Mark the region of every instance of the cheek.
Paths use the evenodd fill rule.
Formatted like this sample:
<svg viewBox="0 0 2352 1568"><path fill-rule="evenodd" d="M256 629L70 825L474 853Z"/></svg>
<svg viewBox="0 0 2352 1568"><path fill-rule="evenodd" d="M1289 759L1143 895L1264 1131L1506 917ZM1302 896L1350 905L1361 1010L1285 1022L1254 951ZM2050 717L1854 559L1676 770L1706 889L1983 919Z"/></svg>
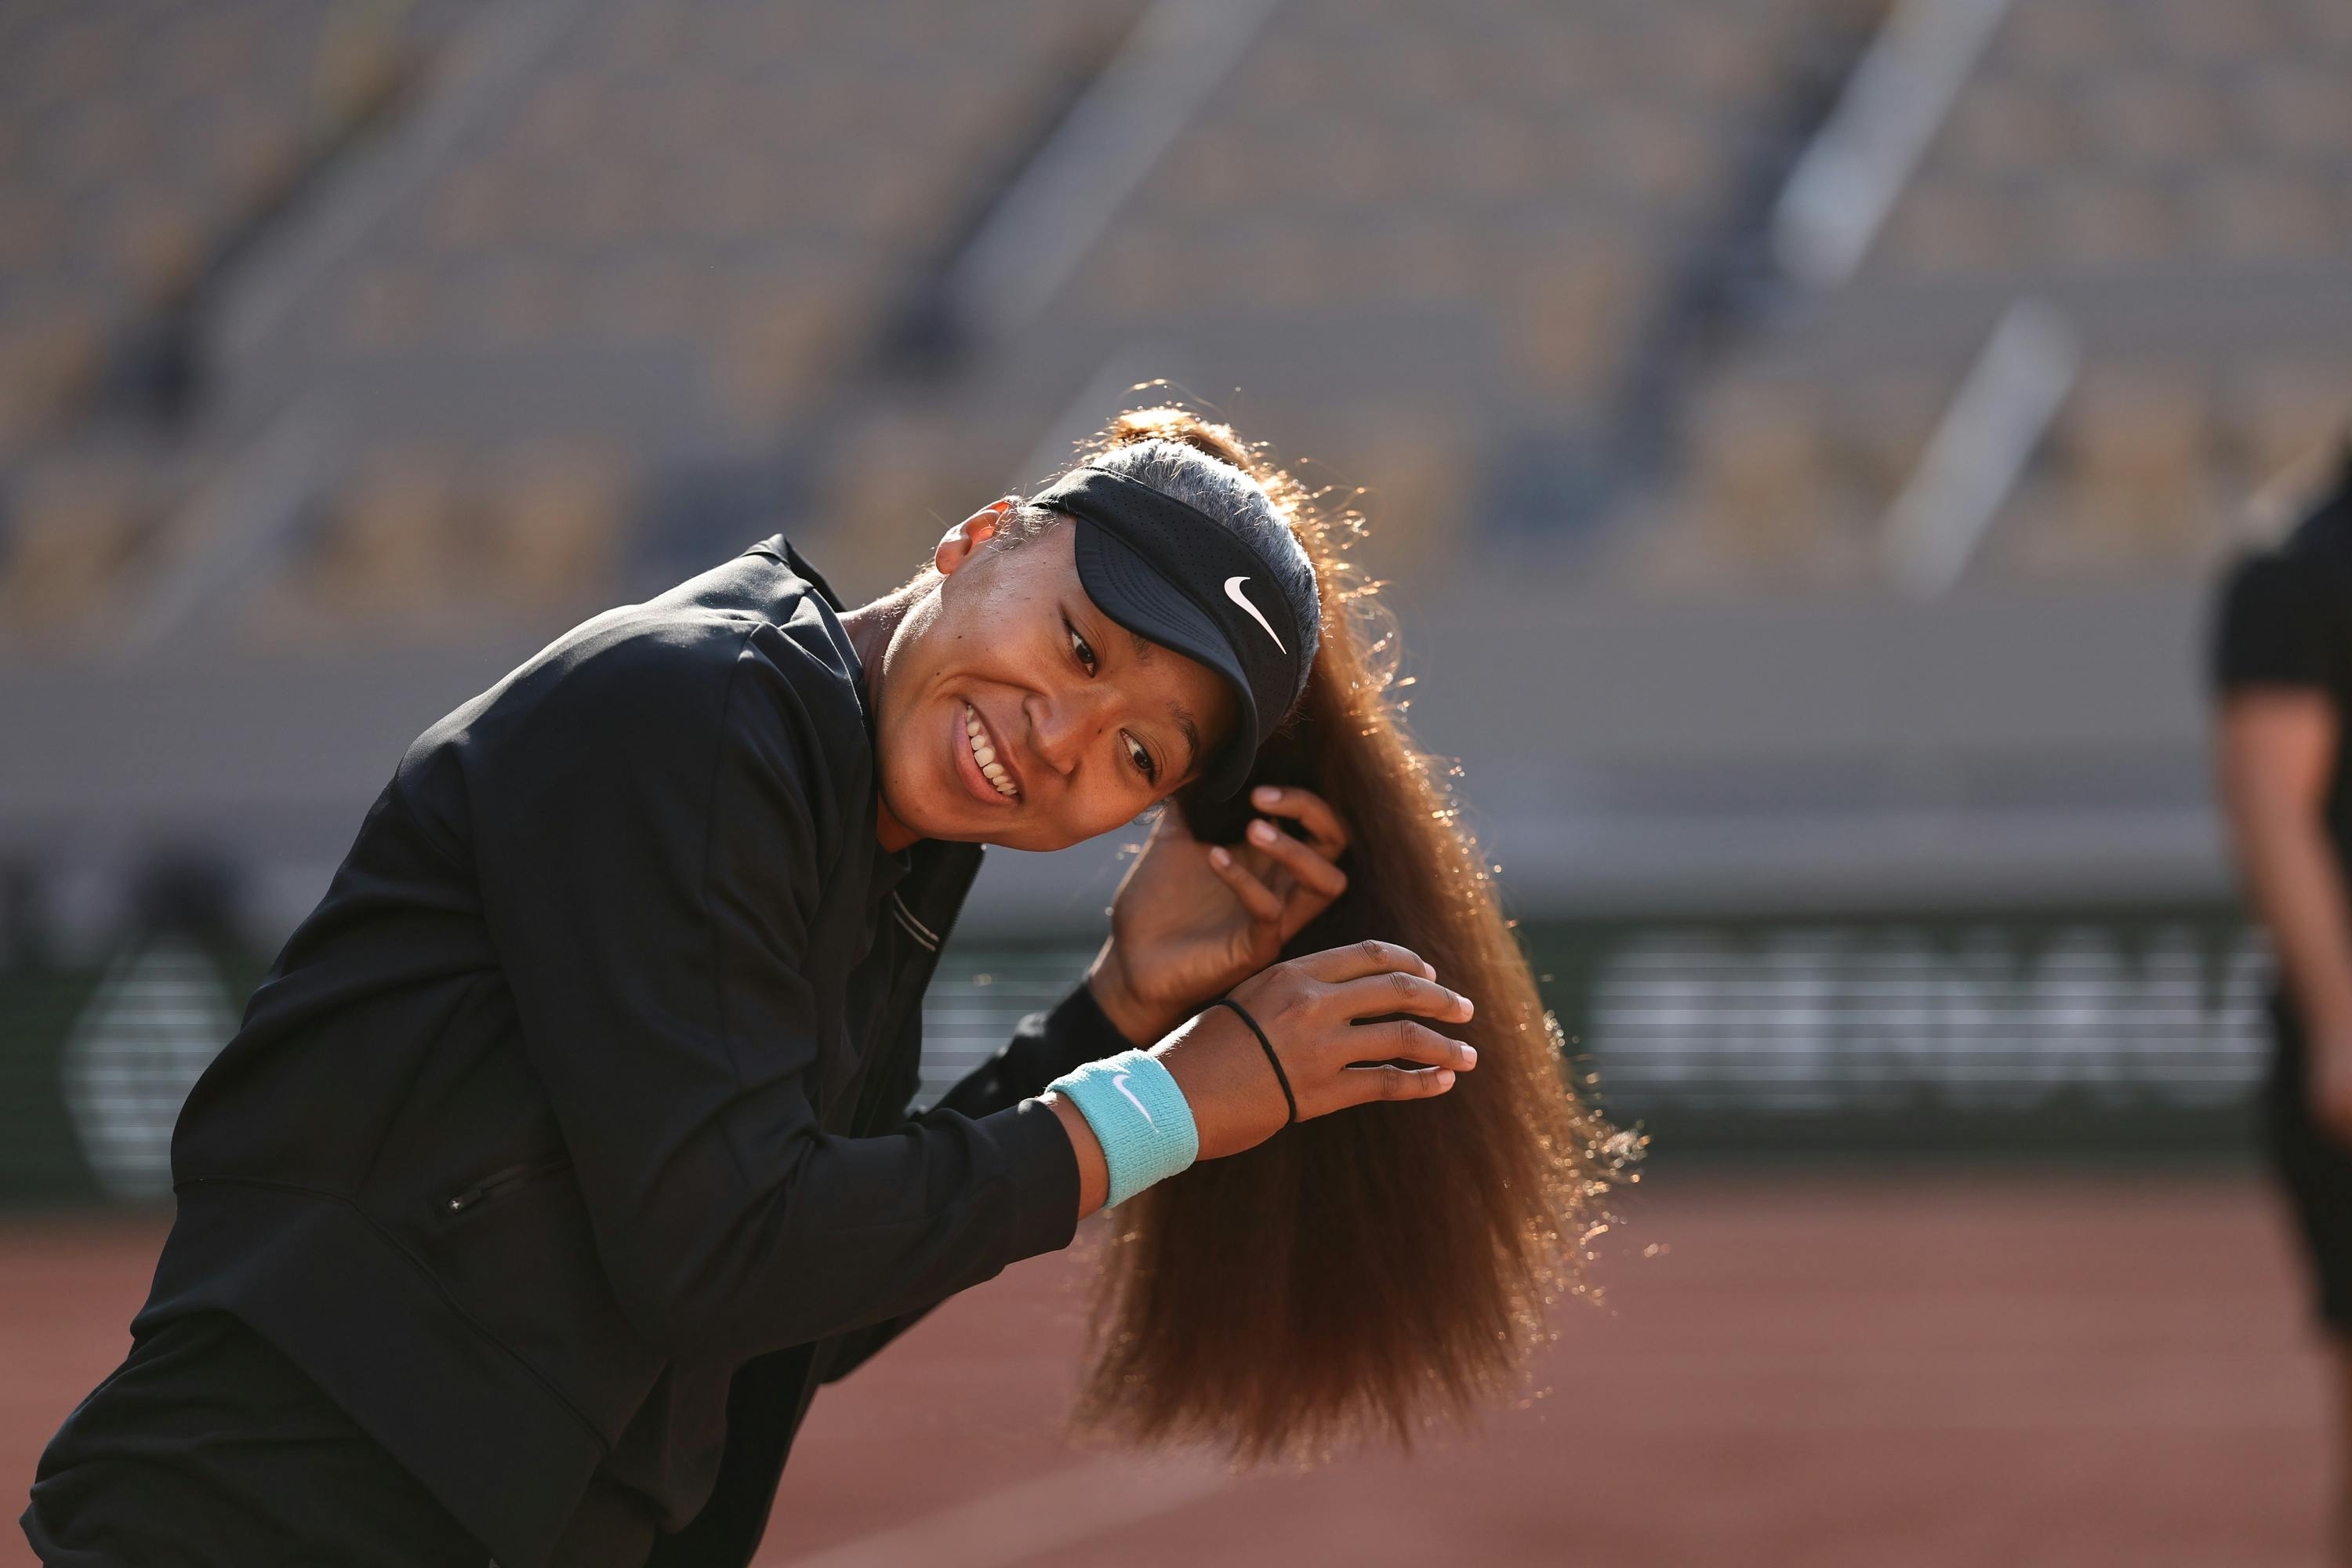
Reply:
<svg viewBox="0 0 2352 1568"><path fill-rule="evenodd" d="M1072 798L1061 818L1073 844L1126 828L1163 797L1139 784L1133 789L1111 788L1092 789Z"/></svg>

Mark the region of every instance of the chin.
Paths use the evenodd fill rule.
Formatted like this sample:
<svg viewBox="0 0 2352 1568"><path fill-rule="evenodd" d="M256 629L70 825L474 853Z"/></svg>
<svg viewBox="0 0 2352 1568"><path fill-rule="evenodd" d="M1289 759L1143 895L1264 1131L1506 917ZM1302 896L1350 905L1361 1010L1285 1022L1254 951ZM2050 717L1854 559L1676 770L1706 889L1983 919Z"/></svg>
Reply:
<svg viewBox="0 0 2352 1568"><path fill-rule="evenodd" d="M1001 837L986 837L981 841L1033 853L1048 853L1071 847L1087 840L1085 837L1058 837L1038 841L1037 830L1031 826L1017 834L1009 834Z"/></svg>
<svg viewBox="0 0 2352 1568"><path fill-rule="evenodd" d="M919 839L993 844L1023 848L1048 847L1014 842L1019 830L999 835L1015 827L1012 823L993 824L980 819L985 812L969 807L960 797L942 803L925 789L892 790L886 779L882 797L893 818Z"/></svg>
<svg viewBox="0 0 2352 1568"><path fill-rule="evenodd" d="M983 844L1031 853L1048 853L1066 848L1085 841L1093 835L1073 836L1059 832L1034 821L1013 822L973 821L968 816L951 826L942 826L939 831L926 831L926 837Z"/></svg>

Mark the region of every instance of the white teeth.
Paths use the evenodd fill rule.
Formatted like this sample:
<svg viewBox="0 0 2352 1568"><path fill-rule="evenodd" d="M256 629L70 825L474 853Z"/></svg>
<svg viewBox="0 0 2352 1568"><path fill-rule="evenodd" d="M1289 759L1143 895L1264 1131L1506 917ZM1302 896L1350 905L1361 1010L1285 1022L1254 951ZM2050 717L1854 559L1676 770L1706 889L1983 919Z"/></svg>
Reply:
<svg viewBox="0 0 2352 1568"><path fill-rule="evenodd" d="M996 752L988 743L985 731L973 710L967 704L966 734L977 765L990 784L1002 795L1009 798L1018 798L1018 789L1012 780L1007 770L996 759Z"/></svg>

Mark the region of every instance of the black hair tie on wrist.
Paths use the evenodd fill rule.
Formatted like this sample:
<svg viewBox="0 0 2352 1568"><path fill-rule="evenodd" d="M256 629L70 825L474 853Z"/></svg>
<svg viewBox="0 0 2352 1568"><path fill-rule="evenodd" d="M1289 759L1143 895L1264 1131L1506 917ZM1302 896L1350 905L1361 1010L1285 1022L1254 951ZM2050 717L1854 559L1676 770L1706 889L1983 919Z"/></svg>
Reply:
<svg viewBox="0 0 2352 1568"><path fill-rule="evenodd" d="M1298 1120L1297 1101L1286 1072L1263 1028L1240 1004L1230 997L1223 997L1210 1005L1226 1006L1242 1018L1257 1038L1276 1077L1288 1108L1288 1124L1295 1124Z"/></svg>

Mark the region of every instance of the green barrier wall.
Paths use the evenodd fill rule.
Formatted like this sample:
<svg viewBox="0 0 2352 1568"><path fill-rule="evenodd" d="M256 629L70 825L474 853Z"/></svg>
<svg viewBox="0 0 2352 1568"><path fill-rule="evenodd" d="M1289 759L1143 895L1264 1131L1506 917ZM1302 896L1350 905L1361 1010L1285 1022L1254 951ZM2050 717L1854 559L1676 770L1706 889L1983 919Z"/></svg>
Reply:
<svg viewBox="0 0 2352 1568"><path fill-rule="evenodd" d="M2262 1008L2269 965L2258 936L2231 910L2188 909L1794 920L1588 922L1526 927L1526 944L1574 1052L1575 1069L1612 1116L1652 1133L1658 1155L1811 1156L1832 1152L2239 1156L2251 1147L2251 1104L2267 1054ZM170 1125L190 1083L229 1034L268 958L225 942L167 934L128 945L103 964L77 968L24 965L0 972L0 1202L144 1201L167 1193ZM925 1095L934 1095L1001 1045L1022 1013L1049 1005L1083 969L1088 948L954 943L927 1003Z"/></svg>

